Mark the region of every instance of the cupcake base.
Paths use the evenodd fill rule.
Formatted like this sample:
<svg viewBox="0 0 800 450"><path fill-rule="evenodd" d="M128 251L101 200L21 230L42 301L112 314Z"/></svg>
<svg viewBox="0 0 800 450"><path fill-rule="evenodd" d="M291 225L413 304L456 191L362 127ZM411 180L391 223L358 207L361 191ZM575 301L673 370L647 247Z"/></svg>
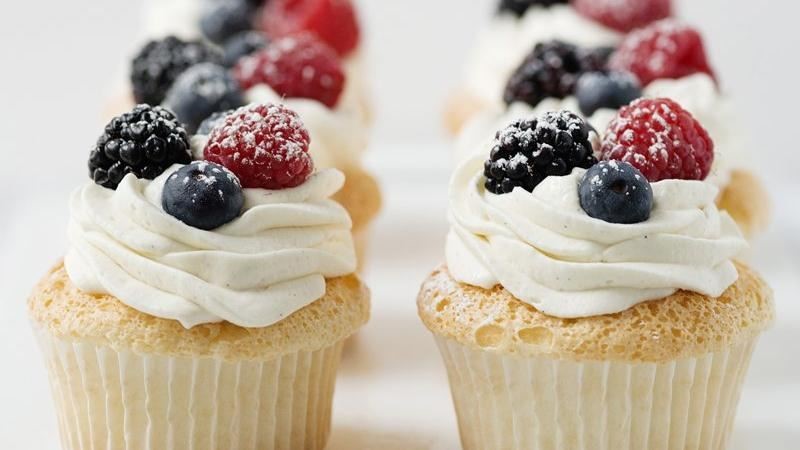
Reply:
<svg viewBox="0 0 800 450"><path fill-rule="evenodd" d="M558 450L722 450L727 448L744 379L756 339L749 339L727 350L667 363L581 362L498 354L477 350L446 338L436 337L447 368L458 420L462 444L465 450L493 449Z"/></svg>
<svg viewBox="0 0 800 450"><path fill-rule="evenodd" d="M321 350L294 352L269 361L228 361L210 358L199 359L146 355L114 350L109 346L63 341L39 327L36 332L48 369L59 422L62 447L67 450L107 449L112 450L225 449L324 449L330 430L332 402L336 372L343 345L343 340Z"/></svg>

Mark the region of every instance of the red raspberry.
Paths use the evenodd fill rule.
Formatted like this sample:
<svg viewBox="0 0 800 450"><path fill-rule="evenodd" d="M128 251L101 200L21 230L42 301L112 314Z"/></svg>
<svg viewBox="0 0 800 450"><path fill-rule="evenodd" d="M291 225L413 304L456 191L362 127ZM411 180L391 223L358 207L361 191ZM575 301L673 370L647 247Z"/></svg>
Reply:
<svg viewBox="0 0 800 450"><path fill-rule="evenodd" d="M310 139L308 131L297 114L282 105L268 104L256 104L243 107L228 116L212 130L207 144L204 150L204 158L208 161L220 164L233 172L240 180L243 187L250 188L279 189L295 187L303 183L313 171L314 167L312 158L308 153Z"/></svg>
<svg viewBox="0 0 800 450"><path fill-rule="evenodd" d="M714 78L714 74L708 62L702 38L698 31L691 27L674 20L667 19L630 33L611 57L609 65L612 69L628 71L635 74L644 87L656 79L677 79L697 73L706 73Z"/></svg>
<svg viewBox="0 0 800 450"><path fill-rule="evenodd" d="M350 0L271 0L265 9L262 21L262 29L270 36L279 37L306 31L314 33L336 50L341 55L346 55L352 52L358 45L360 38L360 30L355 8Z"/></svg>
<svg viewBox="0 0 800 450"><path fill-rule="evenodd" d="M340 59L330 47L309 33L304 33L299 35L281 38L273 41L264 49L240 60L233 70L234 75L244 90L259 84L267 84L279 95L290 98L307 98L314 99L332 108L337 104L344 88L345 78Z"/></svg>
<svg viewBox="0 0 800 450"><path fill-rule="evenodd" d="M572 4L579 13L610 28L623 32L627 32L647 25L655 21L672 16L672 0L573 0Z"/></svg>
<svg viewBox="0 0 800 450"><path fill-rule="evenodd" d="M616 117L610 124L601 146L599 160L617 160L629 163L641 171L649 181L653 182L668 179L704 180L709 173L714 159L714 145L708 133L689 112L672 100L663 98L653 99L642 98L621 109Z"/></svg>

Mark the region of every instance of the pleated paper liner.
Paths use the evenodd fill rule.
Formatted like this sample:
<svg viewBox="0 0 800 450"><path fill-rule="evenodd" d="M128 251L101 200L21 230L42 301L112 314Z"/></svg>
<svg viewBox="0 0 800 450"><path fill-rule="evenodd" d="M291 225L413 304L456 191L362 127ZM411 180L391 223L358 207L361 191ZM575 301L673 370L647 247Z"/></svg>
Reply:
<svg viewBox="0 0 800 450"><path fill-rule="evenodd" d="M665 363L575 362L541 358L496 354L471 348L452 340L436 336L447 369L458 419L463 449L468 450L720 450L727 448L742 387L756 339L744 341L727 350L695 358Z"/></svg>
<svg viewBox="0 0 800 450"><path fill-rule="evenodd" d="M77 343L60 340L38 328L36 333L45 357L56 406L62 444L65 450L173 450L323 449L330 433L332 402L336 373L342 350L343 340L319 351L290 353L269 361L247 361L233 362L210 358L196 359L137 354L88 343Z"/></svg>

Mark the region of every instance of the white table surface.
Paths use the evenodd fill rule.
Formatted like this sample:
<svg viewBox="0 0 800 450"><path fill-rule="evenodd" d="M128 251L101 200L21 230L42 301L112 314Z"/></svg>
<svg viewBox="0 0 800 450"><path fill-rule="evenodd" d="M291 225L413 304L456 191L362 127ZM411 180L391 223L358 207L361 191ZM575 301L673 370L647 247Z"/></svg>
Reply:
<svg viewBox="0 0 800 450"><path fill-rule="evenodd" d="M432 146L428 150L433 157L427 168L410 168L397 157L404 150L382 151L381 161L374 164L386 194L386 206L375 227L366 279L373 292L373 318L344 356L335 399L334 426L329 448L333 450L442 450L459 448L455 420L444 371L433 341L416 316L414 299L420 282L442 258L442 242L446 228L445 217L448 162L444 146ZM63 251L66 213L65 195L31 194L12 204L0 231L0 277L7 296L0 306L0 350L4 367L0 370L0 442L8 449L57 449L56 427L44 371L25 318L24 299L32 284ZM800 407L800 367L795 346L800 340L800 306L793 296L800 292L798 259L800 216L777 210L775 227L756 244L752 259L774 286L778 304L779 318L773 330L764 336L756 355L742 399L733 450L768 449L772 450L795 449L800 438ZM774 192L789 188L778 180L771 180Z"/></svg>

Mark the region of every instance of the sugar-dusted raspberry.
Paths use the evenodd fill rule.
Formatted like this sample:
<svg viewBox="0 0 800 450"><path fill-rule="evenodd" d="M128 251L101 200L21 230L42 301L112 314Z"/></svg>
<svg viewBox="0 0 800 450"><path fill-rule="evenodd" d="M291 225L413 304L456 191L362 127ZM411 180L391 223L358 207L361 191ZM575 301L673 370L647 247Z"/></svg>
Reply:
<svg viewBox="0 0 800 450"><path fill-rule="evenodd" d="M611 57L609 65L612 69L628 71L636 75L644 87L656 79L677 79L697 73L705 73L713 77L714 73L707 59L702 37L697 30L676 20L666 19L631 33L626 37L618 49Z"/></svg>
<svg viewBox="0 0 800 450"><path fill-rule="evenodd" d="M295 187L303 183L314 170L313 160L308 153L310 141L309 133L297 114L282 105L270 104L254 104L241 108L225 117L224 121L216 126L211 133L204 151L205 160L222 165L234 173L245 188L281 189Z"/></svg>
<svg viewBox="0 0 800 450"><path fill-rule="evenodd" d="M304 33L299 35L286 37L274 40L265 48L249 56L242 58L234 68L234 75L244 90L259 84L267 84L279 95L290 98L308 98L317 100L329 107L335 107L344 89L345 76L340 59L330 47L309 33Z"/></svg>
<svg viewBox="0 0 800 450"><path fill-rule="evenodd" d="M600 149L600 160L617 160L629 163L641 171L649 181L654 182L667 179L703 180L708 176L714 159L714 144L708 133L689 112L672 100L662 98L652 99L642 98L621 109L610 124Z"/></svg>
<svg viewBox="0 0 800 450"><path fill-rule="evenodd" d="M573 0L572 4L579 13L610 28L623 32L627 32L647 25L658 20L672 16L672 0Z"/></svg>
<svg viewBox="0 0 800 450"><path fill-rule="evenodd" d="M271 0L265 8L263 15L262 29L270 36L279 37L290 35L305 31L313 33L333 48L341 55L348 55L356 49L360 40L360 28L355 8L351 0Z"/></svg>

